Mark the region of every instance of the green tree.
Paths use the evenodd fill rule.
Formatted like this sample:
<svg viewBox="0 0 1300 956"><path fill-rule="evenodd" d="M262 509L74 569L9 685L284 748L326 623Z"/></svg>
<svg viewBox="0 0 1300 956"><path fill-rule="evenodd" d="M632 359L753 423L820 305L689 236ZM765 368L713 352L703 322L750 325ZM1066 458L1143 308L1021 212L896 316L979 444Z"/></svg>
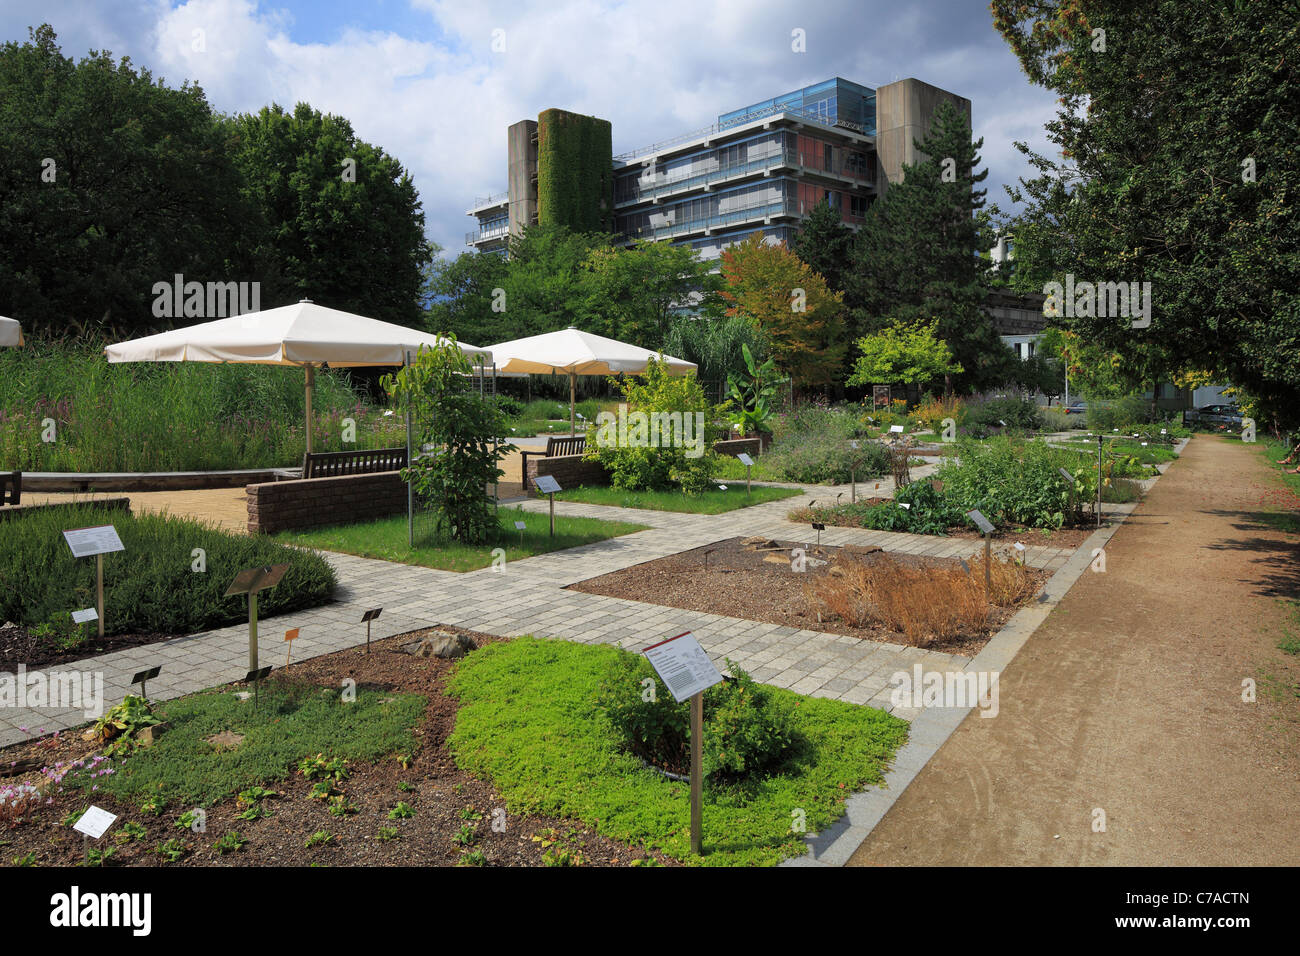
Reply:
<svg viewBox="0 0 1300 956"><path fill-rule="evenodd" d="M534 225L525 228L520 236L511 236L504 280L504 316L511 333L504 338L514 339L572 327L589 330L592 317L591 273L587 262L592 251L610 245L608 236L573 231L563 226Z"/></svg>
<svg viewBox="0 0 1300 956"><path fill-rule="evenodd" d="M322 113L300 102L291 115L277 104L228 121L236 163L243 176L245 197L261 212L262 228L246 232L263 280L263 307L308 298L327 306L401 324L416 326L421 318L420 297L432 248L424 235L424 213L410 174L381 148L357 139L347 119Z"/></svg>
<svg viewBox="0 0 1300 956"><path fill-rule="evenodd" d="M768 340L770 353L779 369L799 386L822 386L834 380L845 353L842 297L828 288L824 279L786 247L785 243L768 244L760 232L722 252L722 273L725 285L719 294L727 304L726 316L744 315L752 319Z"/></svg>
<svg viewBox="0 0 1300 956"><path fill-rule="evenodd" d="M856 342L858 353L848 384L860 386L903 384L918 391L937 379L960 374L963 368L954 359L948 344L936 336L937 320L926 324L895 323L879 332L861 337Z"/></svg>
<svg viewBox="0 0 1300 956"><path fill-rule="evenodd" d="M592 249L587 256L589 331L647 348L659 348L666 338L675 314L686 307L698 309L714 296L720 283L717 277L689 246L678 246L663 242L643 241L629 247L600 246Z"/></svg>
<svg viewBox="0 0 1300 956"><path fill-rule="evenodd" d="M843 293L845 289L845 274L850 268L854 234L844 223L839 210L830 206L829 202L824 201L817 204L804 220L800 230L791 244L796 255L824 279L831 290Z"/></svg>
<svg viewBox="0 0 1300 956"><path fill-rule="evenodd" d="M460 340L478 345L489 345L516 337L514 327L506 310L505 281L508 267L506 257L498 253L468 251L450 259L434 258L426 270L425 293L428 303L424 325L431 332L455 334Z"/></svg>
<svg viewBox="0 0 1300 956"><path fill-rule="evenodd" d="M484 490L504 474L497 461L511 446L494 447L494 440L508 431L507 419L495 402L484 399L467 383L472 364L452 338L432 348L422 348L413 364L394 375L386 375L381 382L389 395L411 410L413 422L418 423L418 446L431 445L433 450L416 458L402 473L403 480L410 482L416 495L432 504L438 515L438 526L458 542L481 543L490 540L498 528L494 505Z"/></svg>
<svg viewBox="0 0 1300 956"><path fill-rule="evenodd" d="M28 43L9 42L0 47L0 302L0 313L21 320L29 332L80 335L95 327L129 335L169 324L152 315L153 285L182 272L188 280L225 282L257 278L236 249L243 227L257 224L257 213L240 200L238 173L231 161L225 137L201 88L189 83L172 90L124 57L115 62L110 52L93 51L78 62L63 56L52 27L46 24L30 32Z"/></svg>
<svg viewBox="0 0 1300 956"><path fill-rule="evenodd" d="M1062 281L1068 272L1083 282L1151 282L1150 326L1134 328L1130 316L1083 314L1063 317L1062 323L1122 358L1127 372L1150 382L1193 370L1207 370L1260 397L1260 408L1285 428L1300 422L1300 218L1293 213L1295 187L1300 178L1300 60L1300 24L1274 3L1154 0L1138 5L1112 0L993 0L993 20L1020 60L1029 78L1060 95L1058 114L1046 129L1065 159L1058 163L1024 150L1041 172L1022 184L1028 207L1023 218L1051 240L1018 245L1018 259L1035 279Z"/></svg>
<svg viewBox="0 0 1300 956"><path fill-rule="evenodd" d="M938 336L947 342L964 373L950 384L958 388L983 388L1005 383L1013 356L998 337L985 307L989 286L987 270L981 257L993 246L993 236L985 218L979 215L986 191L974 188L987 177L987 170L977 171L983 139L972 142L969 123L950 103L939 106L930 135L915 144L924 158L916 165L905 165L903 181L890 186L883 199L872 206L854 245L853 268L847 278L846 298L854 307L855 328L859 334L874 332L895 322L912 323L938 318Z"/></svg>

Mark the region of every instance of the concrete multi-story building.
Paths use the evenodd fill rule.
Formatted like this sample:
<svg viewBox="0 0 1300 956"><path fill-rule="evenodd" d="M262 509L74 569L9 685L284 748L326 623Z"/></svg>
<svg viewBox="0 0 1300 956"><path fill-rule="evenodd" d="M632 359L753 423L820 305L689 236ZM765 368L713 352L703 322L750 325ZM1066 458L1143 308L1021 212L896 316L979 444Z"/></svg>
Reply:
<svg viewBox="0 0 1300 956"><path fill-rule="evenodd" d="M792 240L802 221L818 203L829 202L852 229L860 226L871 202L902 177L902 164L918 162L913 142L927 135L940 102L951 102L970 120L970 101L912 78L873 89L837 77L720 115L714 124L649 146L613 155L604 154L612 127L606 121L554 109L510 126L508 133L508 189L477 201L469 211L479 226L467 236L467 244L481 251L504 250L508 237L534 222L553 222L580 229L613 231L631 241L646 239L691 245L706 260L717 259L725 247L760 231L775 240Z"/></svg>

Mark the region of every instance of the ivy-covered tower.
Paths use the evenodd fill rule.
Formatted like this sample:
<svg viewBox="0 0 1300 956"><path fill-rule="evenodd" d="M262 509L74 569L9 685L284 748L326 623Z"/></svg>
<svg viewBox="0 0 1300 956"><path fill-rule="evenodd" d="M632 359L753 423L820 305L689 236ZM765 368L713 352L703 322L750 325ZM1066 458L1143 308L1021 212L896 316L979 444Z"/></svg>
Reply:
<svg viewBox="0 0 1300 956"><path fill-rule="evenodd" d="M612 124L608 121L559 109L549 109L539 114L537 126L537 221L541 224L566 226L576 231L609 233L613 231L613 197Z"/></svg>

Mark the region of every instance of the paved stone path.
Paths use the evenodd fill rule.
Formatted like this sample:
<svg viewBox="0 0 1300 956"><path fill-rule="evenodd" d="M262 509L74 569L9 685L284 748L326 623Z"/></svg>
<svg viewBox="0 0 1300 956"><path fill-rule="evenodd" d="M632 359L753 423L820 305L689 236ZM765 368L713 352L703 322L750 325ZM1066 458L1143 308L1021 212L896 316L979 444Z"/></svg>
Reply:
<svg viewBox="0 0 1300 956"><path fill-rule="evenodd" d="M832 500L849 486L810 488L801 496L718 515L694 515L556 502L557 514L629 519L650 526L649 530L577 548L512 562L501 571L447 572L331 553L325 555L337 569L340 583L334 604L259 621L260 664L283 664L285 629L300 627L292 659L301 660L364 643L366 630L359 622L365 608L385 608L372 630L375 640L438 623L511 636L529 633L589 643L614 643L635 649L689 628L715 660L730 656L763 682L808 694L893 709L888 694L891 674L920 662L926 670L962 670L969 660L962 656L565 590L566 585L735 536L759 535L789 540L812 539L808 527L786 521L787 512L812 500ZM128 682L136 672L160 663L163 673L148 685L151 699L168 699L243 677L248 669L247 626L243 624L48 668L104 674L104 700L110 704L132 690ZM821 535L825 544L877 545L889 551L945 557L974 555L979 542L831 527ZM77 726L88 718L78 709L16 709L0 711L0 747L34 734ZM1029 545L1026 558L1028 564L1055 572L1070 558L1070 550ZM523 501L526 510L545 510L545 500ZM893 482L884 479L879 494L890 494ZM929 469L917 468L914 476L923 478ZM910 719L916 713L899 710L898 715Z"/></svg>

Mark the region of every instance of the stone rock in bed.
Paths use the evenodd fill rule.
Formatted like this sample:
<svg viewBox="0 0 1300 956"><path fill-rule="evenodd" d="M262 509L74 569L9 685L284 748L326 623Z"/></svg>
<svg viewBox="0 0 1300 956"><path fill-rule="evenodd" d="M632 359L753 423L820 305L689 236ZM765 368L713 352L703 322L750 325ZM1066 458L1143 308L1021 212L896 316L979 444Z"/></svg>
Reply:
<svg viewBox="0 0 1300 956"><path fill-rule="evenodd" d="M416 641L402 646L400 650L418 657L430 657L434 656L447 659L462 657L478 647L472 639L466 635L442 631L434 631Z"/></svg>

